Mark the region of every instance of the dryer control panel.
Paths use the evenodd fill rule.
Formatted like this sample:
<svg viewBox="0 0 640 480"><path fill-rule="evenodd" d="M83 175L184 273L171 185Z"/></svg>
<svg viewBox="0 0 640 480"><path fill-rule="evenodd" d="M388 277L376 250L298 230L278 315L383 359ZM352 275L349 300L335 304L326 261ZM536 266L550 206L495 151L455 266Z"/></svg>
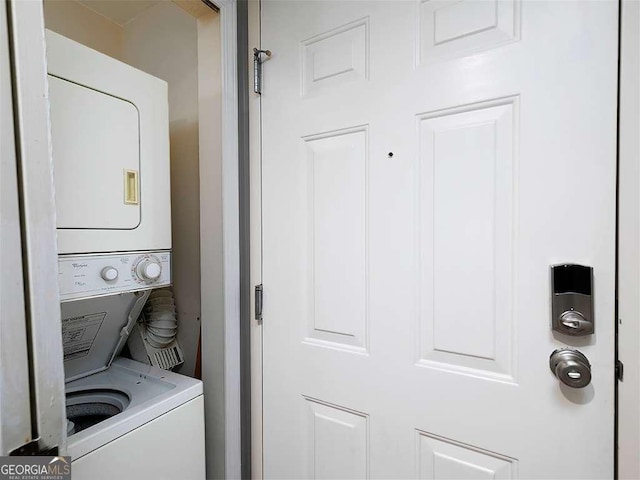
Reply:
<svg viewBox="0 0 640 480"><path fill-rule="evenodd" d="M87 255L59 255L59 281L61 301L67 301L161 287L171 284L171 251L152 251L148 252L119 253Z"/></svg>

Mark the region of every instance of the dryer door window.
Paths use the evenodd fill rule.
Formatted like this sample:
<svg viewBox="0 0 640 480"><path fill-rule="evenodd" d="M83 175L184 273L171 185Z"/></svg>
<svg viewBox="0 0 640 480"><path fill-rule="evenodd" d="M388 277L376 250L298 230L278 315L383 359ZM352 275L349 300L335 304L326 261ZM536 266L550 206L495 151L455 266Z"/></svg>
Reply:
<svg viewBox="0 0 640 480"><path fill-rule="evenodd" d="M58 229L135 229L140 223L140 179L139 124L138 110L131 102L49 75L52 141L55 176L57 223Z"/></svg>

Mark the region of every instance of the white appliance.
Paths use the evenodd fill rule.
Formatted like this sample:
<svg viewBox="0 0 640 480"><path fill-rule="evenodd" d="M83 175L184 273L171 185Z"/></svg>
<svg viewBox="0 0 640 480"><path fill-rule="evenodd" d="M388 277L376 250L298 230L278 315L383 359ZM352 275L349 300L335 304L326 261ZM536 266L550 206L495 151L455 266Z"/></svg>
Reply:
<svg viewBox="0 0 640 480"><path fill-rule="evenodd" d="M203 390L202 382L119 356L152 289L171 284L171 239L167 83L52 32L46 32L58 239L58 275L60 290L66 400L68 451L73 461L73 479L152 478L205 479Z"/></svg>
<svg viewBox="0 0 640 480"><path fill-rule="evenodd" d="M58 261L58 278L61 298L63 302L72 300L148 289L171 284L171 262L170 251L147 251L144 252L83 255L60 255Z"/></svg>
<svg viewBox="0 0 640 480"><path fill-rule="evenodd" d="M51 31L46 31L50 108L59 254L84 254L88 253L167 250L171 248L169 138L167 84L163 81Z"/></svg>
<svg viewBox="0 0 640 480"><path fill-rule="evenodd" d="M72 459L73 479L152 478L203 479L205 475L203 389L201 381L128 359L118 357L150 294L150 290L139 291L137 273L147 254L113 254L76 257L77 265L60 269L61 284L68 301L61 303L62 333L64 354L68 432L68 452ZM123 266L114 286L100 287L101 275L111 265ZM88 281L77 281L79 268ZM114 289L105 295L104 287ZM161 275L169 275L163 268Z"/></svg>
<svg viewBox="0 0 640 480"><path fill-rule="evenodd" d="M187 377L129 360L120 358L106 371L67 384L68 406L76 402L95 401L121 408L122 412L105 420L99 424L71 435L68 441L68 453L72 458L72 473L74 480L155 479L205 480L205 455L203 411L204 407L201 382Z"/></svg>
<svg viewBox="0 0 640 480"><path fill-rule="evenodd" d="M46 34L55 191L61 301L65 301L129 291L141 290L171 284L171 234L167 83L51 31Z"/></svg>
<svg viewBox="0 0 640 480"><path fill-rule="evenodd" d="M154 139L152 124L166 124L166 85L143 74L128 75L133 70L104 58L100 61L112 65L111 84L121 87L129 81L133 95L114 93L136 105L140 151L138 178L140 183L137 228L128 228L120 214L97 203L99 181L76 175L76 182L57 178L58 197L63 200L72 188L77 199L71 203L81 211L87 203L94 203L76 230L63 230L70 225L58 224L62 271L66 255L78 254L76 277L70 282L82 292L68 288L69 298L60 306L58 292L52 164L50 160L46 68L44 52L42 2L12 2L8 20L6 8L0 8L0 116L2 121L0 167L2 186L0 190L2 282L0 351L2 355L0 374L0 454L24 455L25 460L39 454L72 454L74 479L205 479L202 382L114 356L125 340L129 323L147 292L131 292L140 288L140 274L158 277L157 285L170 282L170 262L163 266L161 257L170 250L169 187L166 128ZM61 56L74 57L79 69L88 63L85 49L49 33L52 75L66 74L55 70ZM85 417L79 404L102 403L101 423ZM77 432L66 435L65 387L72 416L77 420ZM64 312L67 378L64 378L60 311ZM107 178L107 167L102 179L110 188L100 194L107 196L117 183ZM135 96L145 89L147 94L161 100L157 104ZM73 218L73 211L58 208L58 219ZM92 154L98 155L110 145L95 144ZM116 227L104 228L104 219L120 221ZM92 91L114 92L95 84ZM61 77L81 84L80 76ZM151 158L161 161L158 169L149 162ZM155 285L142 279L144 289ZM93 183L88 190L82 182ZM128 191L136 193L133 184Z"/></svg>

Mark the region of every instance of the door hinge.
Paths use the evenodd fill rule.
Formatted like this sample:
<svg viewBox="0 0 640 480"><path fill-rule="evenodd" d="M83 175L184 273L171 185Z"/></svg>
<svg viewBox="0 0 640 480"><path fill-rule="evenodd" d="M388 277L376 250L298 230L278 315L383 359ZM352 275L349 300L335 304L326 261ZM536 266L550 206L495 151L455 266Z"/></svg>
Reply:
<svg viewBox="0 0 640 480"><path fill-rule="evenodd" d="M261 94L262 84L262 62L261 55L264 54L268 57L272 56L271 55L271 51L254 48L253 50L254 82L254 93Z"/></svg>
<svg viewBox="0 0 640 480"><path fill-rule="evenodd" d="M619 360L616 360L615 365L615 375L617 380L622 381L623 381L624 371L624 367L623 363Z"/></svg>
<svg viewBox="0 0 640 480"><path fill-rule="evenodd" d="M255 302L255 320L259 321L263 321L263 285L261 284L255 286L254 294Z"/></svg>

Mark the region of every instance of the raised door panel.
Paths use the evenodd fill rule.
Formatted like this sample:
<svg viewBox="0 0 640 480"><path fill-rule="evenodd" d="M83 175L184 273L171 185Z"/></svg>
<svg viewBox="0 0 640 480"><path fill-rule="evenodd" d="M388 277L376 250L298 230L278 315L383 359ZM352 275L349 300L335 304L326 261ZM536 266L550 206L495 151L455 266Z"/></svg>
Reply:
<svg viewBox="0 0 640 480"><path fill-rule="evenodd" d="M424 64L439 60L467 55L497 47L518 40L520 33L520 0L418 0L419 18L418 30L417 63Z"/></svg>
<svg viewBox="0 0 640 480"><path fill-rule="evenodd" d="M424 480L507 480L518 478L517 472L518 462L514 459L420 431L417 431L417 446L418 464L417 479Z"/></svg>
<svg viewBox="0 0 640 480"><path fill-rule="evenodd" d="M367 127L358 127L303 138L306 155L307 189L307 216L308 318L309 326L307 342L362 352L367 348L368 296L367 199L368 195L367 156Z"/></svg>
<svg viewBox="0 0 640 480"><path fill-rule="evenodd" d="M468 373L511 382L516 381L513 302L514 238L514 202L516 161L515 152L517 98L509 98L420 115L417 120L420 138L419 187L420 313L420 365L461 373Z"/></svg>
<svg viewBox="0 0 640 480"><path fill-rule="evenodd" d="M326 93L344 84L359 80L367 79L369 75L369 18L363 18L312 37L301 42L301 61L302 95Z"/></svg>
<svg viewBox="0 0 640 480"><path fill-rule="evenodd" d="M304 397L308 407L308 430L310 437L306 443L310 446L309 467L308 478L323 479L369 479L368 415L311 398Z"/></svg>

